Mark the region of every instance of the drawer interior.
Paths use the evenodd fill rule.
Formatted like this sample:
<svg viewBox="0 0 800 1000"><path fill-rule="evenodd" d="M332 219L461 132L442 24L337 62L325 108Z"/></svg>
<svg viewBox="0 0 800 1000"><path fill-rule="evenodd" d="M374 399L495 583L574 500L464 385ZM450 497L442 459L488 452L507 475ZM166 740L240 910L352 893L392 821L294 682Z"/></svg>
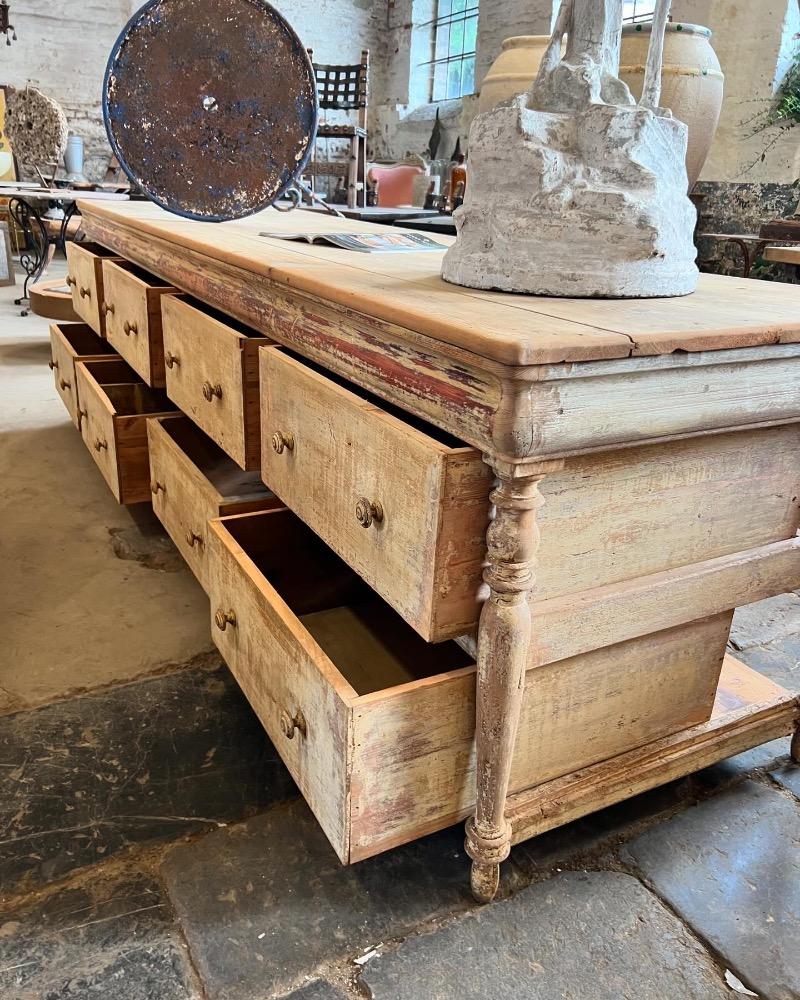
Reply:
<svg viewBox="0 0 800 1000"><path fill-rule="evenodd" d="M265 335L250 327L233 317L187 294L182 294L176 299L183 303L246 338L264 339Z"/></svg>
<svg viewBox="0 0 800 1000"><path fill-rule="evenodd" d="M130 261L122 260L115 261L114 266L130 274L145 285L154 288L173 288L170 283L156 276Z"/></svg>
<svg viewBox="0 0 800 1000"><path fill-rule="evenodd" d="M171 411L175 409L163 391L153 389L144 383L134 370L121 359L95 362L84 362L87 371L101 388L111 404L116 414L120 416L132 416Z"/></svg>
<svg viewBox="0 0 800 1000"><path fill-rule="evenodd" d="M75 247L80 250L84 251L96 257L109 259L118 257L117 253L95 242L84 242L80 243L76 243Z"/></svg>
<svg viewBox="0 0 800 1000"><path fill-rule="evenodd" d="M221 496L227 498L258 495L271 496L271 492L262 481L259 472L245 472L210 438L205 434L186 416L166 419L161 425L162 429L214 487Z"/></svg>
<svg viewBox="0 0 800 1000"><path fill-rule="evenodd" d="M364 695L471 665L473 661L455 642L427 643L297 517L286 509L263 515L225 519L225 527L327 655L358 695Z"/></svg>
<svg viewBox="0 0 800 1000"><path fill-rule="evenodd" d="M77 356L102 355L107 354L113 356L117 354L111 345L97 335L89 325L80 323L70 324L57 324L57 328L61 336L69 345Z"/></svg>

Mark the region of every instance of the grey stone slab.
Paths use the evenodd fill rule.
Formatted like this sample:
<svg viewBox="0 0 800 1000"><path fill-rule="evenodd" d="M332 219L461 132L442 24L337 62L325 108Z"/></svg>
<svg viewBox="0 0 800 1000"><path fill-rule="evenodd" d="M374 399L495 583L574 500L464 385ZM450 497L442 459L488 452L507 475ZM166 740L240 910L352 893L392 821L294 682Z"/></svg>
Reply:
<svg viewBox="0 0 800 1000"><path fill-rule="evenodd" d="M736 653L737 658L766 676L779 685L791 691L800 691L800 635L793 635L763 646L753 647Z"/></svg>
<svg viewBox="0 0 800 1000"><path fill-rule="evenodd" d="M155 881L143 875L105 875L100 870L78 882L48 894L22 909L0 912L0 996L9 1000L200 1000L171 919L170 909Z"/></svg>
<svg viewBox="0 0 800 1000"><path fill-rule="evenodd" d="M208 995L215 1000L260 1000L274 992L285 991L327 962L347 959L387 939L408 933L433 915L473 905L469 892L469 863L463 851L463 830L460 826L349 867L342 866L304 801L300 800L274 808L244 824L216 831L196 842L173 847L162 866L162 873Z"/></svg>
<svg viewBox="0 0 800 1000"><path fill-rule="evenodd" d="M241 818L297 791L255 716L226 669L210 670L196 668L0 718L0 884L8 891L14 884L41 885L105 858L129 844L182 835Z"/></svg>
<svg viewBox="0 0 800 1000"><path fill-rule="evenodd" d="M480 909L431 934L414 937L365 965L361 977L374 1000L499 1000L689 1000L731 1000L717 965L676 918L632 876L611 872L569 873L558 875L517 894L513 899Z"/></svg>
<svg viewBox="0 0 800 1000"><path fill-rule="evenodd" d="M800 909L800 806L788 796L764 784L747 780L631 840L625 850L656 890L726 961L731 969L756 993L770 1000L788 1000L800 996L800 948L798 944L798 916Z"/></svg>
<svg viewBox="0 0 800 1000"><path fill-rule="evenodd" d="M296 990L286 996L283 1000L346 1000L345 994L329 982L324 980L317 980L307 985Z"/></svg>
<svg viewBox="0 0 800 1000"><path fill-rule="evenodd" d="M800 799L800 766L789 759L785 759L780 765L769 772L771 777L777 782Z"/></svg>
<svg viewBox="0 0 800 1000"><path fill-rule="evenodd" d="M738 651L771 642L791 635L800 635L800 597L795 592L776 596L738 609L734 616L730 637L731 643Z"/></svg>

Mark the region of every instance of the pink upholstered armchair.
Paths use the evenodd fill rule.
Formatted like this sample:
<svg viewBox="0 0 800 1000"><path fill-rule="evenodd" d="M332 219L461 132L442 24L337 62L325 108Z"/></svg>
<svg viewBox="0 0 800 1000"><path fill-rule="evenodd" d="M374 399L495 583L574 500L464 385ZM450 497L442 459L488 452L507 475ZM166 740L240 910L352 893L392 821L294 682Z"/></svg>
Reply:
<svg viewBox="0 0 800 1000"><path fill-rule="evenodd" d="M388 207L411 206L413 201L413 188L414 178L424 172L422 167L410 164L399 164L386 167L372 167L368 173L368 182L377 188L377 204L381 207Z"/></svg>

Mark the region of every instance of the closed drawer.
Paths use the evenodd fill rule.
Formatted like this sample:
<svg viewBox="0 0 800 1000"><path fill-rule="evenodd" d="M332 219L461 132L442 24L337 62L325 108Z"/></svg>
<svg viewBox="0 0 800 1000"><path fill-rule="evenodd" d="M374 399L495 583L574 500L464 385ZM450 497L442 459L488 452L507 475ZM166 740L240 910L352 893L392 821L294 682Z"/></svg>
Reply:
<svg viewBox="0 0 800 1000"><path fill-rule="evenodd" d="M474 806L475 667L457 643L427 644L299 519L286 509L214 520L209 529L211 628L217 645L342 861L354 862L458 821L471 813ZM511 780L512 791L521 790L706 720L710 715L731 619L730 612L528 670Z"/></svg>
<svg viewBox="0 0 800 1000"><path fill-rule="evenodd" d="M165 387L164 351L162 335L161 304L162 296L176 292L173 287L128 261L104 261L103 269L106 333L107 339L149 386Z"/></svg>
<svg viewBox="0 0 800 1000"><path fill-rule="evenodd" d="M150 485L154 510L203 587L207 590L207 544L208 520L222 516L280 507L280 502L265 486L257 473L243 471L208 437L185 416L172 416L147 420L150 463Z"/></svg>
<svg viewBox="0 0 800 1000"><path fill-rule="evenodd" d="M117 255L96 243L83 243L67 242L66 247L68 266L67 282L71 289L73 304L76 313L100 336L105 336L104 290L102 265L104 260L121 261Z"/></svg>
<svg viewBox="0 0 800 1000"><path fill-rule="evenodd" d="M116 499L123 504L132 504L149 500L151 495L148 457L147 422L149 417L175 412L164 393L150 388L121 359L76 363L76 379L83 439Z"/></svg>
<svg viewBox="0 0 800 1000"><path fill-rule="evenodd" d="M74 323L54 323L50 325L51 355L49 366L53 370L56 388L69 413L74 424L80 429L80 424L75 365L76 361L90 361L116 357L114 350L107 342L98 336L88 324Z"/></svg>
<svg viewBox="0 0 800 1000"><path fill-rule="evenodd" d="M270 487L425 638L434 642L470 631L477 621L492 475L479 453L434 428L378 402L353 386L343 385L281 349L272 347L260 350L262 425L262 475Z"/></svg>
<svg viewBox="0 0 800 1000"><path fill-rule="evenodd" d="M243 469L251 470L260 468L260 429L258 348L271 342L235 321L182 296L166 296L162 302L162 320L167 392L170 398L228 454Z"/></svg>

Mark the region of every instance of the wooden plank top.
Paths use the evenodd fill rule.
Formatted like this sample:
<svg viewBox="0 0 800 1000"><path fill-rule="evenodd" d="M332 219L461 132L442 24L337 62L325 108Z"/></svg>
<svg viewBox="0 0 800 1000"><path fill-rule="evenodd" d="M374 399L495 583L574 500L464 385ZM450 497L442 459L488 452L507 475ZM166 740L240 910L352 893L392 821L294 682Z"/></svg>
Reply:
<svg viewBox="0 0 800 1000"><path fill-rule="evenodd" d="M765 250L763 255L764 259L769 261L786 263L796 265L800 264L800 247L794 246L768 246Z"/></svg>
<svg viewBox="0 0 800 1000"><path fill-rule="evenodd" d="M190 221L170 214L147 202L115 203L86 202L79 205L85 218L111 230L132 230L202 254L241 269L464 350L489 361L515 366L544 364L800 342L800 290L796 286L702 274L697 291L688 297L634 300L562 299L466 289L442 281L439 252L365 254L262 237L260 233L374 232L377 226L303 211L284 213L271 209L244 220L219 224ZM438 234L435 238L445 248L453 238Z"/></svg>

